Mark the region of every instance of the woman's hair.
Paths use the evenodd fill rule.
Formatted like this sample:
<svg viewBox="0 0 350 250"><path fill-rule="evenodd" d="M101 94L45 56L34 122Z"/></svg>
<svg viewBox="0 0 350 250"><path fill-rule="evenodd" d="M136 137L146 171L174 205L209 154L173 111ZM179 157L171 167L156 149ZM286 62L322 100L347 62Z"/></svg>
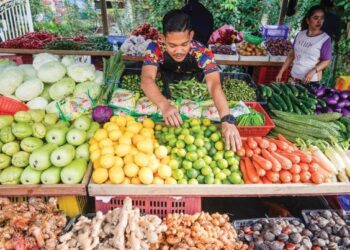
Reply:
<svg viewBox="0 0 350 250"><path fill-rule="evenodd" d="M162 22L163 28L163 34L166 35L167 33L174 32L182 32L188 30L188 31L192 31L191 23L189 15L187 14L183 11L178 9L176 9L169 11L164 17Z"/></svg>
<svg viewBox="0 0 350 250"><path fill-rule="evenodd" d="M325 9L319 5L314 5L316 6L312 6L308 11L302 21L301 25L301 29L304 30L308 29L308 27L307 20L308 20L316 13L314 12L321 11L324 13L325 13Z"/></svg>

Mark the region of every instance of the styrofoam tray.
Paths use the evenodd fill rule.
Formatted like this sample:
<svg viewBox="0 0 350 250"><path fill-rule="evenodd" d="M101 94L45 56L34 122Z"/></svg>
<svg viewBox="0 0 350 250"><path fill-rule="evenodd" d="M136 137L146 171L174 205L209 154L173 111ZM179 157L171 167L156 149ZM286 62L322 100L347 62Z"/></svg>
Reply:
<svg viewBox="0 0 350 250"><path fill-rule="evenodd" d="M273 62L285 62L287 58L287 56L274 56L270 55L269 58L270 56L270 61Z"/></svg>
<svg viewBox="0 0 350 250"><path fill-rule="evenodd" d="M268 62L269 60L269 55L263 56L247 56L239 55L240 62L241 61L257 61Z"/></svg>
<svg viewBox="0 0 350 250"><path fill-rule="evenodd" d="M237 61L239 60L239 56L237 52L236 51L236 45L234 44L230 44L232 45L228 45L226 46L230 46L231 50L234 52L236 52L236 54L234 55L218 54L214 53L214 59L217 60L224 60ZM211 45L213 44L209 45L210 50L211 49L216 45Z"/></svg>

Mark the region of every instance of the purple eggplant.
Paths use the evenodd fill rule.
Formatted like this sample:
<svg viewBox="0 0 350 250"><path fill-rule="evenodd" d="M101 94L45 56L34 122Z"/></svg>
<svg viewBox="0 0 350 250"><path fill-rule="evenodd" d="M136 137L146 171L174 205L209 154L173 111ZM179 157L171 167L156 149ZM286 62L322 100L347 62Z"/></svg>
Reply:
<svg viewBox="0 0 350 250"><path fill-rule="evenodd" d="M341 93L340 91L340 95L341 99L348 99L349 95L349 93L345 91L342 91Z"/></svg>
<svg viewBox="0 0 350 250"><path fill-rule="evenodd" d="M315 113L318 114L322 114L322 111L320 110L316 110Z"/></svg>
<svg viewBox="0 0 350 250"><path fill-rule="evenodd" d="M325 95L326 91L326 87L324 86L322 86L318 88L315 88L314 95L315 93L317 97L321 97Z"/></svg>
<svg viewBox="0 0 350 250"><path fill-rule="evenodd" d="M316 109L318 109L318 110L322 108L322 105L318 104L316 104Z"/></svg>
<svg viewBox="0 0 350 250"><path fill-rule="evenodd" d="M339 95L338 94L334 94L326 98L326 101L328 105L336 105L339 99Z"/></svg>
<svg viewBox="0 0 350 250"><path fill-rule="evenodd" d="M330 107L324 107L326 108L322 108L322 112L324 113L328 113L333 112L333 109Z"/></svg>
<svg viewBox="0 0 350 250"><path fill-rule="evenodd" d="M342 112L342 108L337 107L333 110L336 112L341 113Z"/></svg>
<svg viewBox="0 0 350 250"><path fill-rule="evenodd" d="M340 108L341 109L345 107L347 103L348 100L343 100L339 101L336 105L336 108ZM337 112L339 112L338 110Z"/></svg>
<svg viewBox="0 0 350 250"><path fill-rule="evenodd" d="M343 108L341 112L342 114L343 115L348 118L350 118L350 111L348 109L344 108L344 110Z"/></svg>

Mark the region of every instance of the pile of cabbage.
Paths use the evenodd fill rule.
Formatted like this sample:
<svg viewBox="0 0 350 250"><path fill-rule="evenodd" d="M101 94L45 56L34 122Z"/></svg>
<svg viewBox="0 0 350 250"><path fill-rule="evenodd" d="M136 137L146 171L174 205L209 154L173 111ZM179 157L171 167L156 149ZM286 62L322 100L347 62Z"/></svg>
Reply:
<svg viewBox="0 0 350 250"><path fill-rule="evenodd" d="M103 71L96 71L93 64L79 62L75 56L64 56L62 59L58 56L46 53L42 53L35 56L32 64L17 65L10 61L6 60L0 63L0 94L6 96L22 101L31 109L43 109L50 113L58 113L56 102L68 97L80 97L87 94L91 98L96 99L100 93L103 82Z"/></svg>

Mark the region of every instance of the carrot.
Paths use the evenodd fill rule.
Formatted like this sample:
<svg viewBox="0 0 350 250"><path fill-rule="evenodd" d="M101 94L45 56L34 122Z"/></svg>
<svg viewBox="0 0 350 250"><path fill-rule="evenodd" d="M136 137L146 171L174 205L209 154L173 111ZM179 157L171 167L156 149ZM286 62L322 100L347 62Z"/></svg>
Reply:
<svg viewBox="0 0 350 250"><path fill-rule="evenodd" d="M325 179L323 175L318 172L313 172L311 176L311 178L312 182L316 184L320 184L324 182Z"/></svg>
<svg viewBox="0 0 350 250"><path fill-rule="evenodd" d="M260 148L262 148L266 149L270 146L270 142L266 139L260 137L256 137L254 138L255 140L258 144Z"/></svg>
<svg viewBox="0 0 350 250"><path fill-rule="evenodd" d="M258 147L253 150L254 154L259 155L261 154L261 149Z"/></svg>
<svg viewBox="0 0 350 250"><path fill-rule="evenodd" d="M261 177L261 178L264 184L272 184L272 182L265 176Z"/></svg>
<svg viewBox="0 0 350 250"><path fill-rule="evenodd" d="M291 173L294 174L299 174L301 171L301 166L297 164L293 164L292 168L290 170Z"/></svg>
<svg viewBox="0 0 350 250"><path fill-rule="evenodd" d="M243 143L243 144L245 151L245 156L248 157L252 157L254 153L252 149L250 149L248 145L246 144L248 143Z"/></svg>
<svg viewBox="0 0 350 250"><path fill-rule="evenodd" d="M287 143L283 141L278 140L271 138L270 139L270 143L271 141L274 142L276 144L277 148L283 151L287 151L289 148L289 147L288 143Z"/></svg>
<svg viewBox="0 0 350 250"><path fill-rule="evenodd" d="M328 179L331 175L332 174L328 172L321 167L320 167L317 172L324 176L325 179Z"/></svg>
<svg viewBox="0 0 350 250"><path fill-rule="evenodd" d="M245 155L245 151L243 147L242 147L236 151L237 155L240 157L244 157Z"/></svg>
<svg viewBox="0 0 350 250"><path fill-rule="evenodd" d="M282 183L290 183L292 180L292 175L289 171L285 170L281 170L280 173L280 179Z"/></svg>
<svg viewBox="0 0 350 250"><path fill-rule="evenodd" d="M259 166L266 170L270 170L272 167L272 163L264 158L258 155L254 154L253 156L253 160L259 164Z"/></svg>
<svg viewBox="0 0 350 250"><path fill-rule="evenodd" d="M285 157L289 159L292 163L297 164L300 162L300 157L291 153L280 151L276 151L280 154Z"/></svg>
<svg viewBox="0 0 350 250"><path fill-rule="evenodd" d="M258 147L258 143L252 138L254 137L248 137L247 139L247 143L250 149L254 150L255 149Z"/></svg>
<svg viewBox="0 0 350 250"><path fill-rule="evenodd" d="M243 179L245 184L251 184L251 182L248 177L247 174L245 165L244 160L241 160L240 163L240 168L243 175Z"/></svg>
<svg viewBox="0 0 350 250"><path fill-rule="evenodd" d="M258 175L261 176L265 176L266 172L264 168L263 168L254 160L253 159L253 164L255 168Z"/></svg>
<svg viewBox="0 0 350 250"><path fill-rule="evenodd" d="M301 171L308 171L309 169L309 165L305 163L301 163L299 164L301 168Z"/></svg>
<svg viewBox="0 0 350 250"><path fill-rule="evenodd" d="M279 161L282 167L282 169L290 169L292 166L292 162L288 159L278 153L275 152L271 152L271 155Z"/></svg>
<svg viewBox="0 0 350 250"><path fill-rule="evenodd" d="M311 180L311 173L309 171L305 171L300 173L300 177L302 182L307 183Z"/></svg>
<svg viewBox="0 0 350 250"><path fill-rule="evenodd" d="M311 153L302 151L300 150L296 150L292 153L300 157L300 161L306 163L308 163L312 162L312 157Z"/></svg>
<svg viewBox="0 0 350 250"><path fill-rule="evenodd" d="M293 174L292 177L292 182L295 183L300 183L301 178L299 174Z"/></svg>
<svg viewBox="0 0 350 250"><path fill-rule="evenodd" d="M278 172L268 171L267 170L265 177L266 175L266 177L270 182L275 183L279 181L279 174Z"/></svg>
<svg viewBox="0 0 350 250"><path fill-rule="evenodd" d="M246 172L248 177L250 181L254 183L258 183L260 179L257 173L255 168L252 163L252 161L248 158L246 156L244 163L245 161Z"/></svg>
<svg viewBox="0 0 350 250"><path fill-rule="evenodd" d="M313 162L309 164L309 171L312 173L317 172L320 168L319 164L315 163L317 162Z"/></svg>
<svg viewBox="0 0 350 250"><path fill-rule="evenodd" d="M279 161L274 158L266 149L262 149L262 155L264 158L272 163L272 168L271 170L275 172L281 171L282 167Z"/></svg>
<svg viewBox="0 0 350 250"><path fill-rule="evenodd" d="M277 147L275 143L271 142L270 141L270 146L268 147L268 151L272 152L273 150L273 152L276 151L277 151Z"/></svg>
<svg viewBox="0 0 350 250"><path fill-rule="evenodd" d="M294 144L285 138L282 134L278 134L277 136L278 140L282 141L286 143L290 146L295 150L296 150L298 149L295 144Z"/></svg>

